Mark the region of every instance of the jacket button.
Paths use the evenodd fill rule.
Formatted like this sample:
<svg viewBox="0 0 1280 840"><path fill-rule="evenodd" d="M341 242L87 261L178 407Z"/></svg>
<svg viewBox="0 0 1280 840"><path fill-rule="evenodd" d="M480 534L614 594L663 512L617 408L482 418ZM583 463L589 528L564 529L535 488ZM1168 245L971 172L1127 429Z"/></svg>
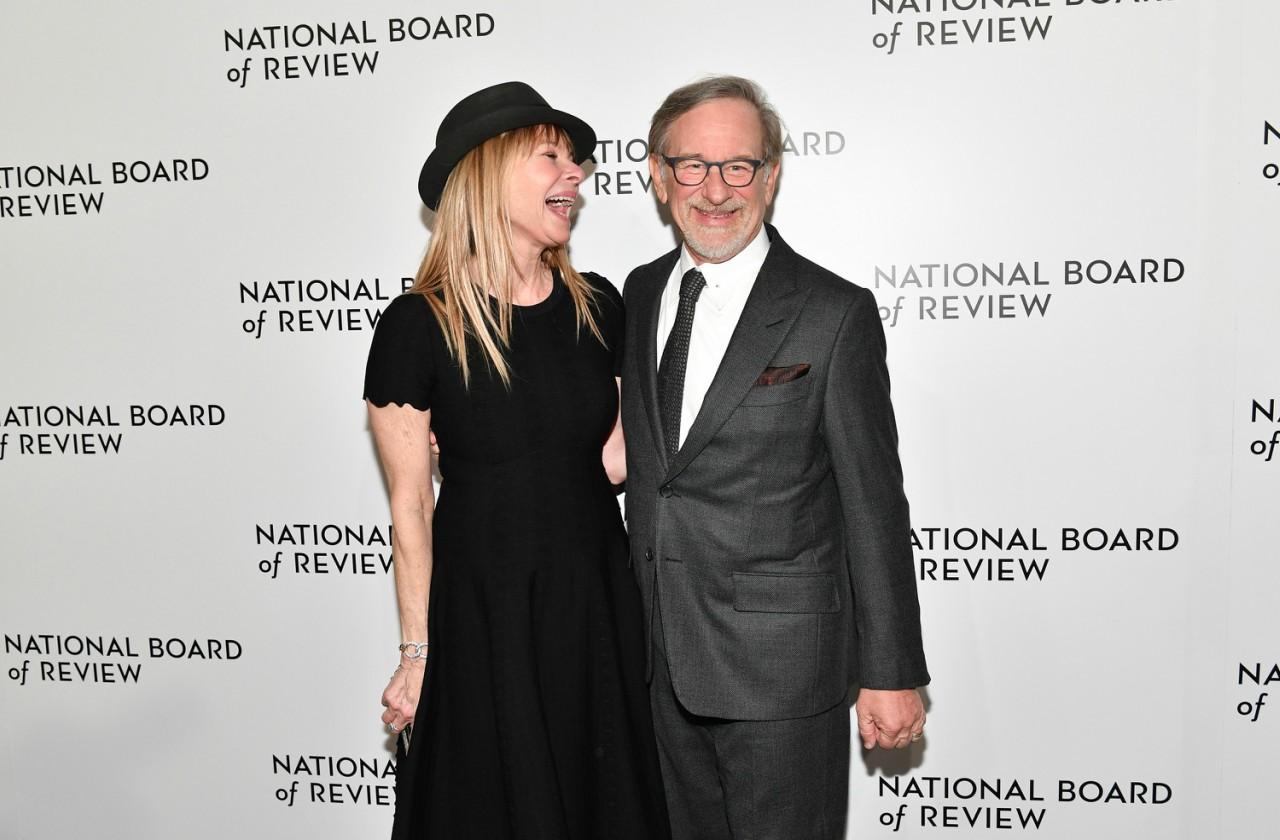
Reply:
<svg viewBox="0 0 1280 840"><path fill-rule="evenodd" d="M663 498L667 498L671 497L674 493L673 488L668 484L663 484L659 489L659 495Z"/></svg>
<svg viewBox="0 0 1280 840"><path fill-rule="evenodd" d="M645 553L645 560L649 562L653 562L653 553L651 549L647 549Z"/></svg>

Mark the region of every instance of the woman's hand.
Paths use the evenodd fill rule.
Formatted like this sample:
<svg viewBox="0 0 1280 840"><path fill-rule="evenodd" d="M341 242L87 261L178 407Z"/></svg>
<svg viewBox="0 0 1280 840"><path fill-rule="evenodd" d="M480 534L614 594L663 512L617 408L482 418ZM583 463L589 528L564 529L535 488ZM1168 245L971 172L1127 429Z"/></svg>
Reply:
<svg viewBox="0 0 1280 840"><path fill-rule="evenodd" d="M424 660L403 660L391 677L383 693L381 702L385 709L380 719L394 732L398 733L414 721L423 679Z"/></svg>

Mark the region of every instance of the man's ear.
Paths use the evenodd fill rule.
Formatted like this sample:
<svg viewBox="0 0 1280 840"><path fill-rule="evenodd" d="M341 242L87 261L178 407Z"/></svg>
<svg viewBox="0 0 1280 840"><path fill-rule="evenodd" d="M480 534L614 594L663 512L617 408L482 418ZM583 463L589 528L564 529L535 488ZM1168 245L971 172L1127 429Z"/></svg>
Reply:
<svg viewBox="0 0 1280 840"><path fill-rule="evenodd" d="M766 207L772 203L776 189L777 181L780 171L780 161L764 167L764 175L766 179L765 188L765 195Z"/></svg>
<svg viewBox="0 0 1280 840"><path fill-rule="evenodd" d="M648 159L651 176L651 183L660 202L666 204L668 200L668 195L667 186L663 177L664 173L663 170L664 162L655 154L651 154Z"/></svg>

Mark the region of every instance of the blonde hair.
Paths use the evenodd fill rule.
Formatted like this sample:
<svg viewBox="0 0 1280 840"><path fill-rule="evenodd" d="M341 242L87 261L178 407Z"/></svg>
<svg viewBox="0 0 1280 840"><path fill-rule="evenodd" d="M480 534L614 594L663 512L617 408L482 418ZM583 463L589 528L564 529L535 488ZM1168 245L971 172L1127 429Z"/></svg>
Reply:
<svg viewBox="0 0 1280 840"><path fill-rule="evenodd" d="M487 367L496 371L506 386L510 386L510 369L503 353L510 343L516 270L512 258L510 210L504 205L504 185L513 165L541 143L563 141L572 154L572 144L566 132L554 125L538 125L510 130L489 139L466 154L453 169L444 188L437 212L436 226L410 292L423 294L440 324L450 353L460 362L465 386L470 384L471 365L466 344L468 334L476 339ZM571 267L565 245L545 249L541 255L542 265L558 270L575 307L579 335L584 325L603 345L604 339L592 313L595 290ZM497 299L496 314L489 300L490 295Z"/></svg>

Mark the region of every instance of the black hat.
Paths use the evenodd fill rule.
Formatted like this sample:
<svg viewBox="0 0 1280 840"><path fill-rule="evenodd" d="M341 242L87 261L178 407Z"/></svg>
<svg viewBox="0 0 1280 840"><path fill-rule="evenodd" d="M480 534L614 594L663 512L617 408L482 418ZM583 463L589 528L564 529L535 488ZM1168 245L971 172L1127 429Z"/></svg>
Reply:
<svg viewBox="0 0 1280 840"><path fill-rule="evenodd" d="M596 136L592 128L577 117L554 109L530 85L514 81L490 86L468 96L455 105L442 120L436 136L436 146L422 167L418 183L419 194L427 207L436 211L449 174L466 153L487 140L511 129L542 124L555 125L565 130L573 143L575 162L579 164L594 152Z"/></svg>

